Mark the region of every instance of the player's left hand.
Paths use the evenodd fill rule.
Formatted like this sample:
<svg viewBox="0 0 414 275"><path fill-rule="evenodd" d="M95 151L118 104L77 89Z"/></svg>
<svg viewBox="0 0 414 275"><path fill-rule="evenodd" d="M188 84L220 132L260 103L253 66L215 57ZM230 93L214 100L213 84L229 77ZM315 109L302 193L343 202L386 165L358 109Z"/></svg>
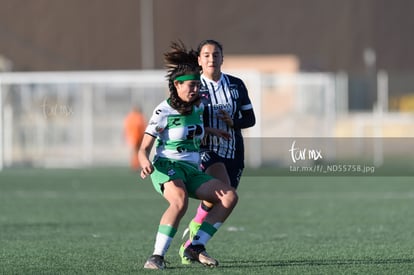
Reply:
<svg viewBox="0 0 414 275"><path fill-rule="evenodd" d="M222 110L219 110L218 118L226 123L229 127L233 128L234 124L233 120L230 115L229 113L224 110L220 109Z"/></svg>
<svg viewBox="0 0 414 275"><path fill-rule="evenodd" d="M224 139L227 140L231 139L231 134L228 132L224 130L215 128L207 127L205 127L205 130L207 134L216 136ZM206 135L205 138L207 137Z"/></svg>
<svg viewBox="0 0 414 275"><path fill-rule="evenodd" d="M230 133L224 130L218 129L214 129L216 130L214 134L219 137L222 138L226 139L224 140L229 140L231 137Z"/></svg>

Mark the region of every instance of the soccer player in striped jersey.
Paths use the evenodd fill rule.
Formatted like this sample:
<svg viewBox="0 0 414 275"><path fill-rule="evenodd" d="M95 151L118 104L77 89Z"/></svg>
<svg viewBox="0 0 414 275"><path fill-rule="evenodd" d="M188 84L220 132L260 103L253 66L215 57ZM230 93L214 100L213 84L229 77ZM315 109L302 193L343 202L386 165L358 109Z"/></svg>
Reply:
<svg viewBox="0 0 414 275"><path fill-rule="evenodd" d="M230 214L238 199L235 189L229 185L204 173L199 169L200 157L200 144L205 132L203 125L203 114L204 106L200 101L199 93L200 81L200 68L197 62L197 55L195 51L187 51L183 43L173 43L170 51L165 54L165 61L168 71L167 75L169 86L170 96L156 107L148 124L139 152L139 158L142 168L141 175L142 179L150 175L154 188L168 201L169 205L161 218L156 236L154 251L143 266L148 269L162 269L166 267L164 257L178 228L180 221L187 209L189 197L212 202L214 206L197 232L197 236L185 250L183 254L189 261L196 261L207 266L218 266L218 261L208 255L205 250L206 244ZM152 163L149 159L150 151L156 141L156 152Z"/></svg>
<svg viewBox="0 0 414 275"><path fill-rule="evenodd" d="M205 40L200 43L198 47L198 62L202 69L200 94L201 100L205 107L203 118L205 127L211 133L215 132L216 135L206 135L205 140L201 147L201 168L208 174L226 183L236 189L238 187L244 167L244 147L243 138L241 130L255 125L255 116L251 102L249 98L247 89L242 80L236 77L222 73L221 68L223 61L223 48L221 44L214 40ZM191 237L180 248L180 253L183 265L190 262L183 257L183 252L186 246L188 246L208 214L213 207L213 204L207 201L202 201L199 206L195 215L184 235L189 231Z"/></svg>

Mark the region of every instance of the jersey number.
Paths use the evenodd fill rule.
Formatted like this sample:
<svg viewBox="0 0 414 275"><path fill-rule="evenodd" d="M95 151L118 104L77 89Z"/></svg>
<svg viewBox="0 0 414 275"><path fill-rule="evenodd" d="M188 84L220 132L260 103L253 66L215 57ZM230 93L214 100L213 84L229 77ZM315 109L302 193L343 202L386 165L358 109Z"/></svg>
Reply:
<svg viewBox="0 0 414 275"><path fill-rule="evenodd" d="M199 125L190 125L189 127L188 125L188 130L187 139L193 139L195 135L198 136L202 134L202 127Z"/></svg>

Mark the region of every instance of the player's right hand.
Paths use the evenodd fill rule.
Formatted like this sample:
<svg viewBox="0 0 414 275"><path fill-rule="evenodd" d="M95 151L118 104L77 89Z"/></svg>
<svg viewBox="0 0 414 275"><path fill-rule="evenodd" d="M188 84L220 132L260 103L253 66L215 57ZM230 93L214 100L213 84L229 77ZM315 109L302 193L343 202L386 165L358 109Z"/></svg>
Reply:
<svg viewBox="0 0 414 275"><path fill-rule="evenodd" d="M154 171L154 169L153 165L149 162L147 164L143 164L142 167L141 174L141 178L144 179Z"/></svg>

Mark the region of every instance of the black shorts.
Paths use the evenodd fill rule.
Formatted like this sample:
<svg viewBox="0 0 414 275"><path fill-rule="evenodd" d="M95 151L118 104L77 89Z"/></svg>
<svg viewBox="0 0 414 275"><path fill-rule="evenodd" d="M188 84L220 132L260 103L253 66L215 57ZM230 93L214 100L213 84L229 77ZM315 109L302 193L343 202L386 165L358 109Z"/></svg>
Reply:
<svg viewBox="0 0 414 275"><path fill-rule="evenodd" d="M222 163L225 165L228 175L230 179L231 186L237 189L243 172L244 166L244 157L237 157L234 159L230 159L221 157L214 152L210 151L202 151L201 154L201 162L200 166L203 172L214 163Z"/></svg>

